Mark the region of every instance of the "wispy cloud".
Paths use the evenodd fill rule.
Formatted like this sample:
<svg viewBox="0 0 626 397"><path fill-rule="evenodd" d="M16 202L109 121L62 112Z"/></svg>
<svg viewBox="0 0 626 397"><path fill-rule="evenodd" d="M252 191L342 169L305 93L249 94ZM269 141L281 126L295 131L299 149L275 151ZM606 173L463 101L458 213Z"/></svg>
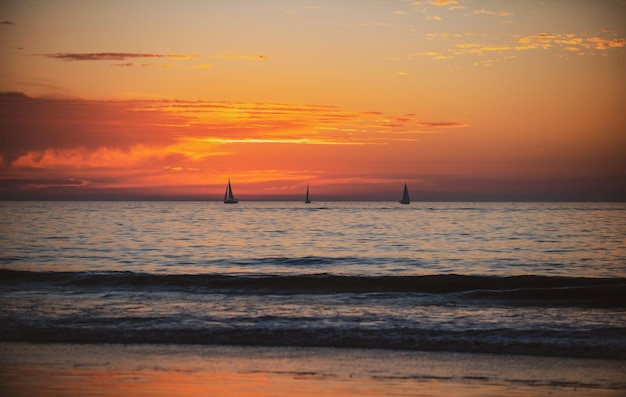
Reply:
<svg viewBox="0 0 626 397"><path fill-rule="evenodd" d="M434 133L436 129L461 125L455 121L420 122L418 114L388 114L377 111L354 111L326 105L298 105L267 103L237 103L177 100L148 100L106 101L67 99L33 98L20 93L0 93L0 183L0 192L63 191L90 191L100 197L104 189L135 189L139 186L154 188L161 186L176 186L177 195L186 186L205 186L209 180L225 179L224 172L242 177L251 170L260 173L249 180L275 179L266 171L280 163L283 168L278 177L284 179L291 169L299 171L297 179L302 179L302 170L297 157L322 158L330 153L350 155L363 152L367 146L414 141L418 134ZM333 168L321 161L316 171ZM290 153L283 161L278 153ZM253 161L255 168L248 168Z"/></svg>
<svg viewBox="0 0 626 397"><path fill-rule="evenodd" d="M435 51L429 51L425 52L422 52L410 54L409 58L418 57L429 57L434 59L441 60L451 59L454 58L450 55Z"/></svg>
<svg viewBox="0 0 626 397"><path fill-rule="evenodd" d="M482 9L478 9L480 10L474 10L473 13L475 15L490 15L504 17L508 17L513 15L513 13L504 11L494 11Z"/></svg>
<svg viewBox="0 0 626 397"><path fill-rule="evenodd" d="M267 55L261 54L255 55L257 54L219 54L215 55L212 55L211 58L226 59L252 60L263 60L269 58L269 56Z"/></svg>
<svg viewBox="0 0 626 397"><path fill-rule="evenodd" d="M426 34L426 38L431 41L446 42L447 47L442 50L417 52L409 54L408 58L427 57L436 60L448 60L459 58L480 57L480 63L473 64L491 65L494 61L514 58L516 53L539 49L564 52L571 52L581 55L607 55L607 51L626 47L626 39L619 37L583 36L570 33L565 34L557 33L547 33L543 32L524 36L511 37L501 40L481 41L476 40L475 35L469 34L447 33ZM485 58L488 54L492 54L492 58ZM605 36L608 32L603 32Z"/></svg>
<svg viewBox="0 0 626 397"><path fill-rule="evenodd" d="M430 33L426 34L426 36L429 40L436 39L440 39L445 40L454 38L458 39L463 37L463 35L459 33Z"/></svg>
<svg viewBox="0 0 626 397"><path fill-rule="evenodd" d="M604 38L595 36L583 38L574 34L557 34L539 33L537 34L525 36L518 39L518 43L522 45L519 49L527 49L540 48L547 49L556 45L563 46L569 49L592 50L597 50L601 51L609 49L626 47L626 40L623 38Z"/></svg>
<svg viewBox="0 0 626 397"><path fill-rule="evenodd" d="M457 0L430 0L425 2L421 1L415 1L411 3L412 6L417 7L421 9L425 9L425 6L429 6L444 7L452 11L459 9L465 9L465 6L459 4Z"/></svg>
<svg viewBox="0 0 626 397"><path fill-rule="evenodd" d="M420 126L432 128L460 128L467 127L467 125L466 124L455 121L423 121L423 122L416 123Z"/></svg>
<svg viewBox="0 0 626 397"><path fill-rule="evenodd" d="M6 21L2 21L1 20L0 25L15 25L15 23L11 21L5 20Z"/></svg>
<svg viewBox="0 0 626 397"><path fill-rule="evenodd" d="M425 133L420 128L449 128L466 126L456 121L421 121L416 114L391 115L376 111L351 111L332 106L249 103L231 103L195 101L149 100L121 101L92 101L73 99L49 99L33 98L17 93L0 93L0 140L5 143L0 150L4 165L9 165L26 156L36 162L53 153L74 153L84 159L104 148L108 150L129 151L141 146L145 153L175 153L193 158L204 158L218 145L247 144L363 145L387 143L395 139L393 134L403 134L402 139L408 139L413 134ZM197 144L214 145L209 148ZM150 152L144 148L155 148Z"/></svg>
<svg viewBox="0 0 626 397"><path fill-rule="evenodd" d="M35 159L42 157L47 150L60 151L79 148L89 152L101 147L124 149L147 142L166 144L176 141L173 132L159 126L168 123L181 122L170 115L144 112L136 110L138 101L89 101L74 99L45 99L33 98L17 93L0 93L0 139L3 143L0 149L0 154L4 164L9 164L30 152ZM150 129L153 133L147 141L146 129Z"/></svg>
<svg viewBox="0 0 626 397"><path fill-rule="evenodd" d="M156 58L179 59L191 59L198 58L200 55L192 54L167 54L145 53L133 53L111 52L105 52L101 53L58 53L36 54L45 57L67 61L122 61L131 59L146 58Z"/></svg>
<svg viewBox="0 0 626 397"><path fill-rule="evenodd" d="M166 63L157 65L150 63L136 64L132 62L127 62L123 63L116 63L110 64L110 66L123 67L132 67L136 66L145 67L149 67L158 66L163 69L209 69L213 66L207 63L190 66L178 64L174 64Z"/></svg>
<svg viewBox="0 0 626 397"><path fill-rule="evenodd" d="M429 3L436 6L448 6L458 4L457 0L430 0Z"/></svg>
<svg viewBox="0 0 626 397"><path fill-rule="evenodd" d="M28 189L39 189L65 187L82 187L90 185L90 182L85 180L79 180L70 178L68 179L0 179L0 191L4 189L14 189L16 188L21 190Z"/></svg>

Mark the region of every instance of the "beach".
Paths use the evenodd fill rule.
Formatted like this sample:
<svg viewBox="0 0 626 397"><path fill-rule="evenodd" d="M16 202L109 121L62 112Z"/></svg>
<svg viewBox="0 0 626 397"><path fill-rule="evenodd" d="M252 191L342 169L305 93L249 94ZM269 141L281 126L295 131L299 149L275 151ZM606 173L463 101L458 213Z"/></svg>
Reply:
<svg viewBox="0 0 626 397"><path fill-rule="evenodd" d="M626 395L626 362L613 360L428 352L412 352L376 349L296 348L239 347L235 346L64 344L1 343L0 379L3 396L293 396L333 395L338 396L619 396Z"/></svg>

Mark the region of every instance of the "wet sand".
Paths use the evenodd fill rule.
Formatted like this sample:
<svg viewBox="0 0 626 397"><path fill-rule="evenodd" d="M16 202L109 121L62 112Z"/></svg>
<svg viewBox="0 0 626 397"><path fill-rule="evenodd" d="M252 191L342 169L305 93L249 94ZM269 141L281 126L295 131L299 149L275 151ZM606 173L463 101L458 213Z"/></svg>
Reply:
<svg viewBox="0 0 626 397"><path fill-rule="evenodd" d="M0 395L9 396L303 396L331 395L338 396L619 396L626 396L626 362L613 360L568 359L549 357L540 357L347 349L229 347L225 346L42 344L0 343Z"/></svg>

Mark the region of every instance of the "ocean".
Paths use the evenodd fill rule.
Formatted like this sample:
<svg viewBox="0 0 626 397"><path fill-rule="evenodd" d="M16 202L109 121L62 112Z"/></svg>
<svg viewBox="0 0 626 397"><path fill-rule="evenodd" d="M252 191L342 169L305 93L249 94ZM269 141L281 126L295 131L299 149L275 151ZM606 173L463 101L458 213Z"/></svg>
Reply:
<svg viewBox="0 0 626 397"><path fill-rule="evenodd" d="M626 360L626 203L438 203L416 202L409 205L378 202L241 202L235 206L214 202L83 202L0 202L0 342L176 345L384 349L392 350Z"/></svg>

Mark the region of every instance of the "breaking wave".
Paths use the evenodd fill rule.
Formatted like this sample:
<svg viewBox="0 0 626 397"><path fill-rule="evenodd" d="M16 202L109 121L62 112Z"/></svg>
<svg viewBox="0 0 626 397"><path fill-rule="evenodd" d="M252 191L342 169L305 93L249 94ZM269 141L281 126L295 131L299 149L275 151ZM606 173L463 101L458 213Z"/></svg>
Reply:
<svg viewBox="0 0 626 397"><path fill-rule="evenodd" d="M232 275L210 274L158 274L127 272L38 272L7 270L0 270L0 283L8 287L20 284L36 284L43 287L66 287L110 290L121 289L144 289L152 291L177 291L193 293L248 294L318 294L373 293L457 294L466 299L510 301L520 303L552 303L562 305L576 305L583 304L616 307L626 307L626 278L599 278L532 276L527 275L502 277L447 274L414 276L354 276L326 274L298 275Z"/></svg>

